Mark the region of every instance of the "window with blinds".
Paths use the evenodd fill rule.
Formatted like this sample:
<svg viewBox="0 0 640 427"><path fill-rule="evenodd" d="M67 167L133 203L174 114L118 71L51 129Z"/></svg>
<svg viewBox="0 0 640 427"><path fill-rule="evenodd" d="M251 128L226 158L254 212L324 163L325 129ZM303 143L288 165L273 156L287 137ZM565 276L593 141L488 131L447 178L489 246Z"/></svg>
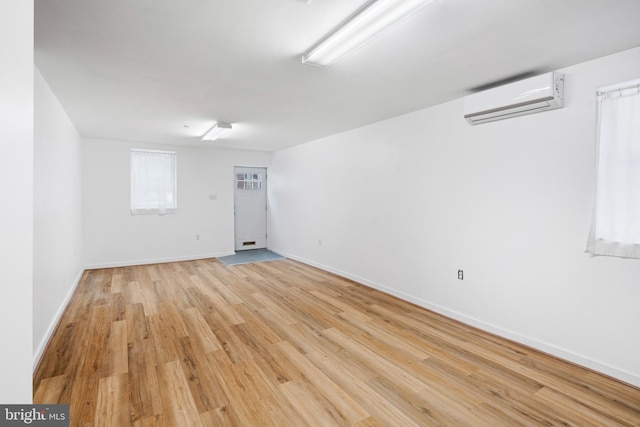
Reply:
<svg viewBox="0 0 640 427"><path fill-rule="evenodd" d="M149 214L161 214L175 213L177 209L177 152L131 149L131 211L132 215Z"/></svg>

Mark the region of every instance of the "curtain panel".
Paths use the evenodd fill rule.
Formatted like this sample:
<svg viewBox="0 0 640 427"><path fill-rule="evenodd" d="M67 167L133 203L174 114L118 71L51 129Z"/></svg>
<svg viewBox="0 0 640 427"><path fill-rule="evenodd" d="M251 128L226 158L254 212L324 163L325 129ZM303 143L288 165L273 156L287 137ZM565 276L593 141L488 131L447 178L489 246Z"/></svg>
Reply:
<svg viewBox="0 0 640 427"><path fill-rule="evenodd" d="M596 199L586 252L596 255L605 255L629 258L640 258L640 80L599 89L597 93L597 132Z"/></svg>

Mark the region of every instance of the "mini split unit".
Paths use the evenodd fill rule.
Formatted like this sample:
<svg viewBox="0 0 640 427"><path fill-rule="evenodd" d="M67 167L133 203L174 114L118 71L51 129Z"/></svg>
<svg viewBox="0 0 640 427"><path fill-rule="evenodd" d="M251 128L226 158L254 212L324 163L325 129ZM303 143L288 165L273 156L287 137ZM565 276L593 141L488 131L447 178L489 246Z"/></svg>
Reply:
<svg viewBox="0 0 640 427"><path fill-rule="evenodd" d="M473 125L560 108L564 106L563 88L564 78L563 74L552 72L469 95L464 98L464 118Z"/></svg>

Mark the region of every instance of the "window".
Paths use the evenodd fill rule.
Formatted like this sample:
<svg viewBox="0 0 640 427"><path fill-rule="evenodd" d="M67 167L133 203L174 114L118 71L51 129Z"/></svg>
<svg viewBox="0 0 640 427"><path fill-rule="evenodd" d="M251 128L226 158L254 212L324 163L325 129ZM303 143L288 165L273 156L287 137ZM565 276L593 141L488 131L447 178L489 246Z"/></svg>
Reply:
<svg viewBox="0 0 640 427"><path fill-rule="evenodd" d="M143 150L131 149L131 213L135 215L142 214L160 214L175 213L177 208L177 156L176 152Z"/></svg>
<svg viewBox="0 0 640 427"><path fill-rule="evenodd" d="M242 190L260 190L262 187L262 174L250 173L237 173L236 176L236 188Z"/></svg>
<svg viewBox="0 0 640 427"><path fill-rule="evenodd" d="M599 88L597 95L597 170L596 199L591 229L587 249L587 253L625 257L640 258L640 80Z"/></svg>

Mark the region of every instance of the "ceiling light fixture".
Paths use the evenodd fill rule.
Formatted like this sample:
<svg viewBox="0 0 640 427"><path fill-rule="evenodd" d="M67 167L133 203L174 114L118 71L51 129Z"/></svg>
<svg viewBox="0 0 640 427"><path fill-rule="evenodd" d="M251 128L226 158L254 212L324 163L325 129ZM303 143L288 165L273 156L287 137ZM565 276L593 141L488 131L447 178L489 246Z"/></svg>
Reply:
<svg viewBox="0 0 640 427"><path fill-rule="evenodd" d="M224 135L228 133L232 128L231 124L224 122L217 122L210 130L205 133L202 137L201 141L214 141L220 138Z"/></svg>
<svg viewBox="0 0 640 427"><path fill-rule="evenodd" d="M328 34L301 57L303 63L323 68L331 66L398 23L432 2L434 0L371 0Z"/></svg>

